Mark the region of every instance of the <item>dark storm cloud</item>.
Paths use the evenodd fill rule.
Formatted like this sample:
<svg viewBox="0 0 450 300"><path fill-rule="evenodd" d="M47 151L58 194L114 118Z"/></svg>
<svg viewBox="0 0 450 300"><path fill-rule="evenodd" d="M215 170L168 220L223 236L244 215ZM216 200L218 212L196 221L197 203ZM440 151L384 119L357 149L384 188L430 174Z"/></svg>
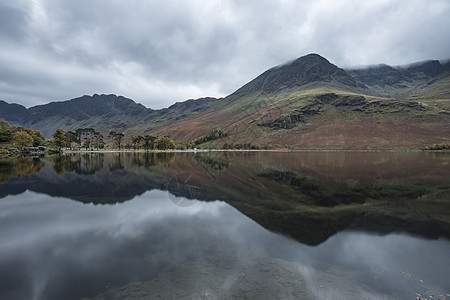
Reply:
<svg viewBox="0 0 450 300"><path fill-rule="evenodd" d="M449 57L450 38L446 31L450 26L450 2L445 0L427 1L325 1L264 0L258 1L208 1L204 0L178 1L173 0L157 1L89 1L11 0L0 4L0 99L27 105L72 98L85 94L102 93L115 93L130 97L149 107L165 107L177 101L204 96L223 96L232 92L268 68L311 52L319 53L340 66L361 65L378 63L401 64L428 59L443 59Z"/></svg>

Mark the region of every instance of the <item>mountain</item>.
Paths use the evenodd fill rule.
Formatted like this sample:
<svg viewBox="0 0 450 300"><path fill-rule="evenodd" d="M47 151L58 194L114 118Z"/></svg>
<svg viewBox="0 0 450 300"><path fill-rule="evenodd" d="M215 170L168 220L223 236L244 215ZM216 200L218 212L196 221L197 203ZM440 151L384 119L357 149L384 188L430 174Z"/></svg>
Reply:
<svg viewBox="0 0 450 300"><path fill-rule="evenodd" d="M79 121L88 119L93 117L112 116L123 114L134 116L145 114L149 111L142 104L137 104L132 100L121 96L111 95L99 95L95 94L92 96L84 96L67 101L59 102L53 102L46 105L41 105L33 107L29 109L29 114L30 121L39 121L44 118L57 115L63 117L67 117Z"/></svg>
<svg viewBox="0 0 450 300"><path fill-rule="evenodd" d="M266 93L274 93L281 90L290 89L315 83L326 83L335 85L341 87L357 87L358 85L355 79L342 69L330 63L329 61L317 54L308 54L308 55L275 67L266 71L233 93L230 97L240 96L260 91Z"/></svg>
<svg viewBox="0 0 450 300"><path fill-rule="evenodd" d="M124 97L112 95L95 95L91 96L84 96L67 101L53 102L48 104L35 106L28 109L21 107L15 107L13 112L10 106L9 112L1 111L0 116L15 125L19 125L27 127L39 129L45 136L49 137L57 128L74 129L81 127L97 127L101 129L105 129L110 126L116 128L123 128L136 125L130 120L143 118L152 111L140 104L136 104L133 100Z"/></svg>
<svg viewBox="0 0 450 300"><path fill-rule="evenodd" d="M185 114L192 114L202 110L202 107L206 107L209 102L213 102L216 98L201 98L196 100L192 99L179 103L177 103L166 109L158 110L150 109L129 99L122 96L110 95L101 95L95 94L92 96L84 96L66 101L54 102L43 105L34 106L28 109L18 104L9 104L4 101L0 100L0 118L5 119L13 125L39 129L46 137L50 137L53 132L58 128L66 130L75 130L78 128L93 127L102 132L107 133L112 130L121 131L147 131L154 126L161 126L180 119Z"/></svg>
<svg viewBox="0 0 450 300"><path fill-rule="evenodd" d="M0 101L0 117L14 124L41 130L48 138L58 128L73 130L82 127L93 127L104 133L114 130L130 135L152 133L188 142L208 133L213 127L220 127L227 131L228 137L203 144L198 147L221 147L225 144L246 144L300 148L346 148L379 149L398 147L415 147L432 143L447 142L450 137L450 62L443 63L434 60L399 66L378 65L365 68L344 70L317 54L309 54L302 57L269 69L225 98L204 98L176 103L168 108L157 110L152 110L125 97L113 95L101 95L85 96L71 100L46 104L29 108Z"/></svg>
<svg viewBox="0 0 450 300"><path fill-rule="evenodd" d="M356 70L343 70L316 54L310 54L266 71L235 92L221 100L209 111L174 123L156 130L157 135L169 135L174 138L191 140L197 136L204 134L212 127L221 127L230 133L228 137L205 144L204 147L220 147L225 144L239 144L270 145L274 147L290 147L296 149L320 148L327 149L390 149L394 147L415 147L432 143L447 142L450 137L450 81L448 65L435 61L418 63L403 67L392 67L385 65Z"/></svg>
<svg viewBox="0 0 450 300"><path fill-rule="evenodd" d="M0 100L0 118L2 118L8 121L13 124L21 124L25 118L27 114L27 110L24 106L17 104L10 104L2 100Z"/></svg>
<svg viewBox="0 0 450 300"><path fill-rule="evenodd" d="M419 62L404 66L398 66L394 67L382 64L359 69L350 69L346 71L357 80L368 87L366 93L378 96L391 97L396 97L410 93L425 86L431 85L440 79L448 77L450 72L450 62L442 63L437 60L431 60L427 61ZM427 96L433 96L432 94Z"/></svg>

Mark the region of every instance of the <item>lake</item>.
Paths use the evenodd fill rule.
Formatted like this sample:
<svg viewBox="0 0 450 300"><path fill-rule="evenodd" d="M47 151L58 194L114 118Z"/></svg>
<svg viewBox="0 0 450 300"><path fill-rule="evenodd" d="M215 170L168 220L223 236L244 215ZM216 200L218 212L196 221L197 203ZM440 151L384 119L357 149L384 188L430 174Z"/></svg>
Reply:
<svg viewBox="0 0 450 300"><path fill-rule="evenodd" d="M450 299L450 153L396 152L200 152L192 153L75 153L51 157L0 159L0 299L345 299L415 299L419 296Z"/></svg>

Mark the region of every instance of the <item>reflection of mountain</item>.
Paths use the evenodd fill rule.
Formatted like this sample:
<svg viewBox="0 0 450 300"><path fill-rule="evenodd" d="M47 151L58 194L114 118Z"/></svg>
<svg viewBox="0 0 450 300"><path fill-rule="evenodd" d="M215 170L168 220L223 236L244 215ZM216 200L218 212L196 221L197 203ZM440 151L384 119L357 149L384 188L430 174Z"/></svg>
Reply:
<svg viewBox="0 0 450 300"><path fill-rule="evenodd" d="M84 202L101 203L115 203L125 201L152 189L167 189L174 195L207 201L222 200L230 204L266 228L289 235L304 243L314 245L322 242L335 233L344 229L370 230L380 233L402 231L434 238L442 235L450 238L450 189L448 164L450 157L447 153L360 153L340 152L318 153L245 153L211 152L207 153L134 153L76 154L45 159L47 164L40 173L11 179L1 186L0 197L29 190L54 196L61 196ZM36 161L29 160L32 164L36 165Z"/></svg>
<svg viewBox="0 0 450 300"><path fill-rule="evenodd" d="M77 153L61 156L46 158L47 165L38 174L10 179L7 183L1 186L0 198L10 194L17 194L29 190L54 196L60 196L87 203L104 204L112 204L125 201L152 189L161 189L163 184L168 181L167 175L152 169L156 164L167 165L173 157L173 153L149 153L141 155L134 153L83 154ZM44 163L38 160L42 164L41 169Z"/></svg>

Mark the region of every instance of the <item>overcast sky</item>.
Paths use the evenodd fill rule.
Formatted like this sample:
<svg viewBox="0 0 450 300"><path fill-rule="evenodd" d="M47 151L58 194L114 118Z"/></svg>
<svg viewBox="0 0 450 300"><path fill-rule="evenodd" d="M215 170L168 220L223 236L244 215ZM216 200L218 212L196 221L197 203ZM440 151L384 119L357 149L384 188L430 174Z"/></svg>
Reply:
<svg viewBox="0 0 450 300"><path fill-rule="evenodd" d="M88 0L84 1L62 0L1 0L0 5L0 99L29 106L60 100L70 99L86 94L102 93L123 95L152 108L166 107L177 101L206 96L224 97L267 69L295 58L314 52L326 57L330 62L342 67L382 63L396 65L429 59L450 59L450 0L360 1L319 0L309 1L281 0L183 0Z"/></svg>

